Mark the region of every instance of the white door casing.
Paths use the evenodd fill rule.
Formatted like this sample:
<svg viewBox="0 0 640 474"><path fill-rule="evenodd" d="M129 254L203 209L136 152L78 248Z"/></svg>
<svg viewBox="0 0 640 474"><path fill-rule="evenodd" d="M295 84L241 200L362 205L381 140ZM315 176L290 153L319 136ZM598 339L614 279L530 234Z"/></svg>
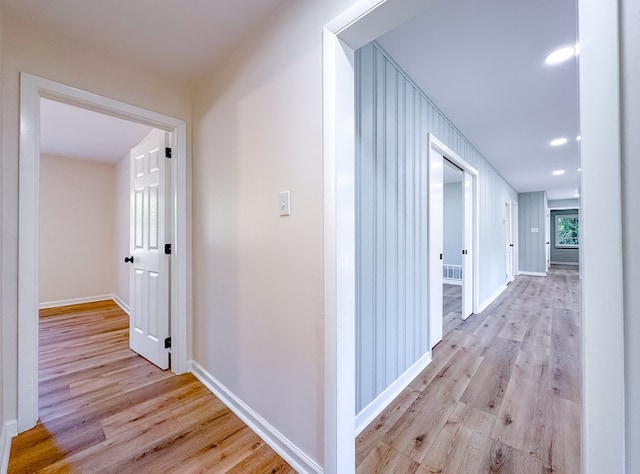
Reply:
<svg viewBox="0 0 640 474"><path fill-rule="evenodd" d="M506 279L508 282L513 280L513 237L512 214L512 200L507 196L505 196L504 220L505 224L505 251L506 257L505 261L506 267Z"/></svg>
<svg viewBox="0 0 640 474"><path fill-rule="evenodd" d="M474 290L474 260L475 256L474 241L474 181L473 176L469 171L463 170L463 180L464 178L463 194L463 241L464 251L462 260L463 264L462 313L462 319L468 318L474 311L474 304L473 300Z"/></svg>
<svg viewBox="0 0 640 474"><path fill-rule="evenodd" d="M516 200L512 200L511 203L511 244L512 262L511 266L512 270L511 281L514 281L515 276L518 272L519 263L518 256L518 204Z"/></svg>
<svg viewBox="0 0 640 474"><path fill-rule="evenodd" d="M545 208L545 259L546 257L545 264L546 266L545 271L548 271L550 267L550 247L551 241L550 243L551 238L550 231L550 212L548 208Z"/></svg>
<svg viewBox="0 0 640 474"><path fill-rule="evenodd" d="M429 347L433 348L443 338L443 248L444 244L443 227L444 223L443 214L444 199L443 178L443 155L436 149L432 147L429 151L428 181L429 185L428 196L428 232L429 236L428 249L429 281Z"/></svg>
<svg viewBox="0 0 640 474"><path fill-rule="evenodd" d="M478 305L478 209L477 182L478 172L459 156L431 134L429 134L429 154L428 203L429 215L428 220L429 228L428 232L429 276L429 337L430 347L434 347L443 338L443 297L442 293L443 275L443 263L440 256L443 250L443 159L445 158L463 171L463 197L464 201L463 210L463 280L462 315L463 319L477 311Z"/></svg>
<svg viewBox="0 0 640 474"><path fill-rule="evenodd" d="M165 347L165 340L169 335L169 276L170 255L165 255L164 248L170 233L168 228L171 218L170 200L165 198L170 194L170 174L164 149L170 145L169 133L154 128L130 153L130 254L129 258L130 266L130 348L162 369L169 368L169 353Z"/></svg>
<svg viewBox="0 0 640 474"><path fill-rule="evenodd" d="M157 128L171 131L172 165L172 192L173 214L172 237L171 294L170 303L174 317L171 321L172 347L172 372L179 374L187 372L191 355L190 339L188 335L192 316L190 291L188 286L191 276L191 250L187 244L191 239L190 222L187 218L189 195L187 153L187 130L185 121L177 119L53 81L21 72L20 77L19 219L18 268L18 317L17 430L22 432L36 425L38 418L38 208L39 134L40 110L40 98L50 99L144 124Z"/></svg>

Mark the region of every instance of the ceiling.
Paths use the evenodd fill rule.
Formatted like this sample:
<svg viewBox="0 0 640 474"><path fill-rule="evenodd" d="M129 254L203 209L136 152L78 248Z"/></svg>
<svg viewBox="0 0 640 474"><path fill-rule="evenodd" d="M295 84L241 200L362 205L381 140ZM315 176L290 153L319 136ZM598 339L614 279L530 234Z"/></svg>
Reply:
<svg viewBox="0 0 640 474"><path fill-rule="evenodd" d="M42 154L47 154L114 164L118 162L151 131L151 127L76 107L45 99L41 99L40 116L40 150Z"/></svg>
<svg viewBox="0 0 640 474"><path fill-rule="evenodd" d="M577 0L490 0L480 1L458 0L441 0L423 14L378 39L383 48L398 62L514 188L519 192L546 191L550 199L574 198L579 188L579 156L578 89L577 58L555 66L544 65L545 55L562 46L573 45L577 42ZM568 144L558 147L550 147L548 142L557 137L568 137ZM552 171L561 169L566 171L562 176L553 176Z"/></svg>
<svg viewBox="0 0 640 474"><path fill-rule="evenodd" d="M284 0L1 0L7 12L37 25L45 27L61 35L75 39L92 48L140 65L151 71L155 71L178 82L190 84L202 78L216 62L223 58L238 41L259 24L263 18L281 4Z"/></svg>
<svg viewBox="0 0 640 474"><path fill-rule="evenodd" d="M577 0L484 0L440 0L418 17L379 38L379 42L518 192L546 191L550 199L574 198L578 191L579 181L578 119L577 58L553 67L544 65L544 57L559 46L575 44L577 36ZM110 54L132 61L182 83L192 85L201 78L268 14L279 6L284 0L1 0L6 14L13 15ZM76 142L93 129L105 132L109 127L101 124L105 117L86 115L72 124L66 124L75 113L53 105L49 111L43 109L42 149L61 155L79 154L97 160L108 143L114 147L113 157L127 149L137 132L115 133L99 145L93 140L81 146ZM549 146L550 139L563 136L569 139L566 145L554 148ZM552 170L566 170L563 176L552 176Z"/></svg>

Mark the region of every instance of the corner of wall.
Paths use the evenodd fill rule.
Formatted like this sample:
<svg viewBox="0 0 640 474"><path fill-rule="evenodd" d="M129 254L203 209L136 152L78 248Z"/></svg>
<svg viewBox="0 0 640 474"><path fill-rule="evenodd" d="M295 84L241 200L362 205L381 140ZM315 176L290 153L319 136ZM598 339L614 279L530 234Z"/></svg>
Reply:
<svg viewBox="0 0 640 474"><path fill-rule="evenodd" d="M11 439L17 435L17 420L11 420L13 421L3 423L1 426L0 437L0 473L7 473L11 447Z"/></svg>

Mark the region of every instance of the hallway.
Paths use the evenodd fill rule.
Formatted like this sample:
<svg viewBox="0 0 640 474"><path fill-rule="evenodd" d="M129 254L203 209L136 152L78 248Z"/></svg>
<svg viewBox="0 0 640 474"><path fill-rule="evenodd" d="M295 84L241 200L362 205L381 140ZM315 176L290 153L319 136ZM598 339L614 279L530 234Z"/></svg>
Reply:
<svg viewBox="0 0 640 474"><path fill-rule="evenodd" d="M580 288L577 267L552 266L547 277L518 276L498 299L483 312L464 321L458 318L445 318L445 338L433 349L433 361L401 394L394 402L359 435L356 441L357 473L473 473L496 472L526 474L533 473L578 473L580 464L581 369L580 364Z"/></svg>

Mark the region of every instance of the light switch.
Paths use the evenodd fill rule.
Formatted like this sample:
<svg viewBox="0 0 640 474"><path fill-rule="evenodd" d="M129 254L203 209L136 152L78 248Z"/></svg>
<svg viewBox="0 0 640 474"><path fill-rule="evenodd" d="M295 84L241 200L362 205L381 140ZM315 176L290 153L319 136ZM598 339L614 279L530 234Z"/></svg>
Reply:
<svg viewBox="0 0 640 474"><path fill-rule="evenodd" d="M288 216L291 214L290 197L290 191L284 191L279 193L280 216Z"/></svg>

